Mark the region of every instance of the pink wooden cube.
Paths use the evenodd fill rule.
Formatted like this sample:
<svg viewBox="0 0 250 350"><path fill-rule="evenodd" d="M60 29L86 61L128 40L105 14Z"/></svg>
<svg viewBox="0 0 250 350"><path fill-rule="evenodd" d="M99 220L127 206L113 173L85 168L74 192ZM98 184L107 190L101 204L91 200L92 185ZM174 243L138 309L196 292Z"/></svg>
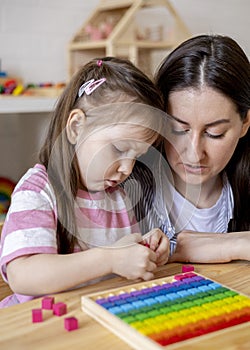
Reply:
<svg viewBox="0 0 250 350"><path fill-rule="evenodd" d="M175 280L179 280L180 281L186 278L186 276L182 274L177 274L179 275L175 275L174 278Z"/></svg>
<svg viewBox="0 0 250 350"><path fill-rule="evenodd" d="M58 303L53 304L53 314L59 316L63 315L67 313L67 308L66 304L62 302L58 302Z"/></svg>
<svg viewBox="0 0 250 350"><path fill-rule="evenodd" d="M42 309L32 309L32 322L34 323L43 322L43 320Z"/></svg>
<svg viewBox="0 0 250 350"><path fill-rule="evenodd" d="M53 309L54 299L54 297L44 297L42 300L42 309L51 310Z"/></svg>
<svg viewBox="0 0 250 350"><path fill-rule="evenodd" d="M64 319L64 328L68 331L70 331L78 329L78 319L74 317L68 317Z"/></svg>
<svg viewBox="0 0 250 350"><path fill-rule="evenodd" d="M182 268L182 272L184 273L194 271L194 266L190 265L183 265Z"/></svg>

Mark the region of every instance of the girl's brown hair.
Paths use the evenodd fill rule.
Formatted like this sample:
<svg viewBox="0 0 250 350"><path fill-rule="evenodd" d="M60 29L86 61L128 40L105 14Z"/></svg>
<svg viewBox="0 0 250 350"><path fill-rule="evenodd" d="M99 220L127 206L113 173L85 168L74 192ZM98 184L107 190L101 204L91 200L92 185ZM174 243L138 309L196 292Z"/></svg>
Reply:
<svg viewBox="0 0 250 350"><path fill-rule="evenodd" d="M112 57L105 57L103 58L97 58L91 61L78 70L69 83L60 97L52 117L46 139L39 155L39 160L47 169L49 180L54 190L57 202L57 234L58 252L63 254L72 252L77 241L77 228L74 207L75 200L81 181L77 161L75 155L75 147L68 140L66 132L66 127L69 115L72 110L76 108L80 108L86 113L89 109L116 102L121 95L129 96L133 101L145 104L159 109L163 109L163 104L159 92L150 79L129 61ZM78 97L78 93L79 89L83 84L91 79L98 80L105 77L105 83L99 86L91 95L87 96Z"/></svg>

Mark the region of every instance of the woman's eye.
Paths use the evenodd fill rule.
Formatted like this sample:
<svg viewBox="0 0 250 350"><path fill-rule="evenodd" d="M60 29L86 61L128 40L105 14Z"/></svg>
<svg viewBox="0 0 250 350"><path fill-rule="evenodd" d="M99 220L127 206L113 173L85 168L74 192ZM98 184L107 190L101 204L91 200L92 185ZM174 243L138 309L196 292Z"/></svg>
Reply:
<svg viewBox="0 0 250 350"><path fill-rule="evenodd" d="M215 139L219 139L224 137L225 135L225 133L217 134L212 134L208 132L205 132L206 135L210 138Z"/></svg>

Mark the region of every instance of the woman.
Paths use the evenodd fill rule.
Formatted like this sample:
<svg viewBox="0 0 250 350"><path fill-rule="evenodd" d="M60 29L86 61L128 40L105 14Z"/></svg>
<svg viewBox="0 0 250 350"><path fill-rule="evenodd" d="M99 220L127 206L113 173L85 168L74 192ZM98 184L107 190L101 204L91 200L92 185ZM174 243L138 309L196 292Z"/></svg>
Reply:
<svg viewBox="0 0 250 350"><path fill-rule="evenodd" d="M201 35L187 40L174 50L162 63L156 75L156 84L162 93L164 100L168 126L164 144L160 150L162 156L153 152L140 162L134 170L134 178L140 181L140 188L143 192L136 206L137 219L141 221L142 228L161 227L171 240L171 261L214 262L223 262L239 259L250 260L250 212L249 208L250 188L250 155L249 136L250 114L250 65L247 57L239 45L229 37L217 35ZM132 198L135 202L135 192L133 188ZM227 232L231 234L214 234Z"/></svg>

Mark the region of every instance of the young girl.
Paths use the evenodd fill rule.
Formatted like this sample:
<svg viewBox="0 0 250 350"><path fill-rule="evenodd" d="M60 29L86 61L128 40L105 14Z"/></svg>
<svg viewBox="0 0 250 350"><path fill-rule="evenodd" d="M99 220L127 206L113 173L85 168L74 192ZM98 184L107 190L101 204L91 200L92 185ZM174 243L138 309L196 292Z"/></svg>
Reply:
<svg viewBox="0 0 250 350"><path fill-rule="evenodd" d="M135 168L134 176L141 181L144 193L143 199L137 209L138 219L144 217L144 228L161 227L171 240L172 261L213 262L225 262L238 259L250 260L250 137L249 133L250 117L250 65L247 57L238 44L231 38L217 35L201 35L187 40L174 50L162 63L156 76L156 84L162 92L166 111L168 115L168 125L165 142L161 150L163 157L154 155L146 164L151 164L151 171L139 165ZM230 232L230 234L214 234Z"/></svg>
<svg viewBox="0 0 250 350"><path fill-rule="evenodd" d="M151 144L155 142L162 124L162 101L152 82L129 61L112 58L104 58L90 61L73 77L60 98L51 121L47 137L40 153L40 163L26 173L16 186L1 236L1 274L15 293L2 302L2 307L25 301L37 296L66 290L95 279L114 273L130 279L152 279L156 266L166 263L168 259L168 240L160 230L155 230L148 235L147 240L151 249L142 244L142 239L132 211L124 192L118 185L130 175L136 158L146 152Z"/></svg>

